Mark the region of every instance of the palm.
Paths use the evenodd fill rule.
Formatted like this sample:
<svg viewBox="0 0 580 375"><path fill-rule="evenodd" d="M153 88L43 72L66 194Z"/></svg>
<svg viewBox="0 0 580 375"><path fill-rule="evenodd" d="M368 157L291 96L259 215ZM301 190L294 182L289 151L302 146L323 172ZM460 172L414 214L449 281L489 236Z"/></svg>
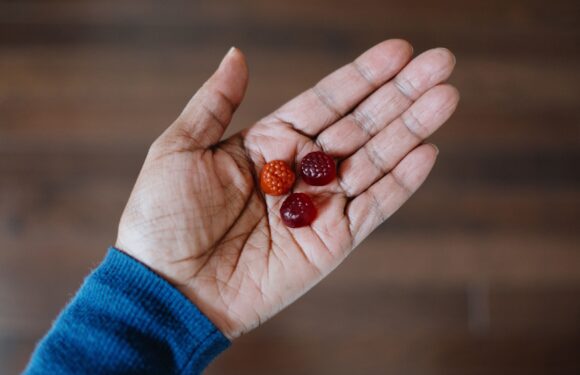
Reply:
<svg viewBox="0 0 580 375"><path fill-rule="evenodd" d="M419 57L400 72L410 55L409 47L402 41L388 41L371 50L351 64L332 74L317 85L248 129L212 146L221 134L208 135L207 128L227 125L234 107L240 102L244 91L226 85L215 89L218 94L214 107L198 98L196 107L185 113L152 148L121 222L117 245L154 269L172 282L230 337L235 337L264 321L304 293L339 264L357 244L401 205L423 181L431 168L436 154L431 146L420 146L421 141L445 121L454 110L457 100L456 91L448 86L433 87L450 75L453 64L447 51L434 50ZM314 198L319 214L311 226L297 229L289 229L280 221L279 208L284 197L263 196L255 178L266 161L280 159L296 165L304 155L315 150L322 150L336 157L339 163L338 178L329 185L321 187L308 186L298 179L293 191L307 192ZM206 130L204 134L189 133L183 138L183 125L188 123ZM375 60L386 54L393 60L386 69L380 70ZM210 138L205 145L196 141L204 137ZM397 80L388 80L398 73Z"/></svg>

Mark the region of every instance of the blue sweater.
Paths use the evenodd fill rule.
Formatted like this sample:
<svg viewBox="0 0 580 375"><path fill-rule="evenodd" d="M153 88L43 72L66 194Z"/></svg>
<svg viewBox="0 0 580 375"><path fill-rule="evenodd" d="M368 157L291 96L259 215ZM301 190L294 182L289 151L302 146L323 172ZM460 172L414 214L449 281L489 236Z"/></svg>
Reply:
<svg viewBox="0 0 580 375"><path fill-rule="evenodd" d="M191 302L167 282L145 266L122 252L111 248L102 264L88 277L75 297L61 314L51 329L38 345L25 372L30 375L37 374L200 374L211 360L229 346L229 341Z"/></svg>

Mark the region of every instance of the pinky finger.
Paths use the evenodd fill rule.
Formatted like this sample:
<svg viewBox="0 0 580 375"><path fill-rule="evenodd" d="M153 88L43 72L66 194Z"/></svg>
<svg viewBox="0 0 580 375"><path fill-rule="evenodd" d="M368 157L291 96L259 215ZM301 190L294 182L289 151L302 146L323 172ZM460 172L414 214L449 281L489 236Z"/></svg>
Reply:
<svg viewBox="0 0 580 375"><path fill-rule="evenodd" d="M350 220L354 246L361 242L377 227L399 209L422 184L430 172L434 165L438 151L434 145L424 144L416 148L401 160L395 168L350 202L346 210L346 214Z"/></svg>

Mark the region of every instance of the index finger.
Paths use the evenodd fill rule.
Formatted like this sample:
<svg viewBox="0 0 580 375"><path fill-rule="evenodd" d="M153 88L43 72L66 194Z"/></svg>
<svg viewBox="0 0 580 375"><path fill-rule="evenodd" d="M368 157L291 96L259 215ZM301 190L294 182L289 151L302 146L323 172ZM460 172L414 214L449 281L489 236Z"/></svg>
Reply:
<svg viewBox="0 0 580 375"><path fill-rule="evenodd" d="M340 68L324 78L314 86L282 106L263 121L281 122L291 126L299 132L313 137L349 112L365 98L380 87L398 73L409 61L413 52L412 46L408 42L398 39L391 39L378 44L365 52L352 62Z"/></svg>

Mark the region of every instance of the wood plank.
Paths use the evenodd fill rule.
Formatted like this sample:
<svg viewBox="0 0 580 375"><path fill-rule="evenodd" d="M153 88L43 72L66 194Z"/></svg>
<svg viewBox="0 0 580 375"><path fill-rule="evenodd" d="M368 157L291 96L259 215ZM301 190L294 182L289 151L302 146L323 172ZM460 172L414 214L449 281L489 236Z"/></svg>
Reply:
<svg viewBox="0 0 580 375"><path fill-rule="evenodd" d="M41 3L8 3L1 13L12 16L0 23L0 44L11 45L27 43L60 44L74 45L81 41L88 43L159 45L178 42L190 45L218 44L233 40L242 45L252 43L287 49L315 49L325 46L340 51L369 40L378 40L387 35L405 35L423 44L438 41L473 52L536 55L541 52L560 57L577 55L578 35L570 30L579 30L576 21L578 10L573 1L554 1L548 9L539 1L530 2L520 1L507 3L497 0L493 2L461 2L450 0L435 7L427 1L417 1L410 4L383 3L374 0L357 3L357 7L327 1L314 4L310 2L290 3L286 5L273 5L268 2L252 2L244 5L234 2L218 5L207 2L191 4L184 2L168 8L161 2L147 2L137 10L125 3L113 6L111 2L83 3L73 6L48 7ZM469 33L456 32L462 28L468 29Z"/></svg>
<svg viewBox="0 0 580 375"><path fill-rule="evenodd" d="M233 373L242 375L275 373L280 374L352 374L355 370L357 374L404 373L436 374L441 373L454 375L473 374L522 374L541 375L551 373L575 375L580 369L575 360L577 347L580 343L577 339L556 337L540 338L517 337L499 340L473 340L463 337L447 337L437 338L418 336L397 336L388 338L345 337L341 340L331 339L319 339L294 341L284 340L265 340L253 343L244 338L238 341L212 364L205 373L209 375ZM11 339L0 342L0 348L5 348L0 359L5 373L19 373L25 365L31 344L22 340Z"/></svg>
<svg viewBox="0 0 580 375"><path fill-rule="evenodd" d="M25 46L3 47L3 58L0 63L2 77L11 93L25 94L29 97L59 94L69 98L90 94L110 101L110 93L150 96L155 95L159 89L166 95L170 95L172 86L180 88L195 83L199 84L208 76L219 61L227 47L211 46L196 48L185 46L171 46L166 50L148 49L137 46L107 46L80 46L71 51L66 47ZM474 56L457 49L458 65L453 79L460 87L462 82L467 82L461 90L477 100L468 100L466 105L487 110L494 107L498 110L517 110L530 103L523 98L534 100L533 104L553 104L560 108L574 109L572 95L577 94L579 89L575 84L580 78L575 68L579 57L570 57L565 60L548 60L544 57L528 61L524 56L512 57ZM251 83L271 88L272 81L262 82L267 78L304 89L315 80L341 64L349 61L371 45L365 44L346 56L338 57L328 50L323 49L303 55L290 51L281 51L249 45L246 53L252 70ZM546 89L527 91L532 87L541 87ZM263 79L255 78L266 74L271 75ZM277 90L285 90L286 85L281 85ZM35 91L29 90L30 85L34 85ZM417 48L416 54L424 50Z"/></svg>
<svg viewBox="0 0 580 375"><path fill-rule="evenodd" d="M45 143L64 144L66 149L76 143L124 148L148 145L172 121L195 90L211 72L224 51L212 49L198 51L179 49L161 53L135 49L122 52L118 47L80 48L73 54L66 53L64 48L50 49L33 47L24 49L5 49L6 58L0 61L0 78L5 83L0 90L0 146L7 144L23 147L39 138ZM580 95L576 60L552 64L547 69L544 63L513 59L504 61L464 58L460 54L457 71L452 80L461 90L463 99L455 117L434 139L443 145L458 147L468 143L484 148L492 142L501 150L514 150L528 145L536 147L578 149L580 139L577 135L580 115L575 99ZM272 51L256 49L247 51L253 72L248 97L236 117L230 133L251 124L340 64L332 54L321 52L310 54L308 58L299 57L291 52L279 53Z"/></svg>
<svg viewBox="0 0 580 375"><path fill-rule="evenodd" d="M491 335L499 337L508 336L566 336L580 338L580 285L573 286L569 285L564 287L544 286L529 286L524 289L504 288L492 288L490 295Z"/></svg>
<svg viewBox="0 0 580 375"><path fill-rule="evenodd" d="M24 369L28 361L35 344L36 338L33 339L20 336L7 337L0 334L0 369L3 374L20 374Z"/></svg>
<svg viewBox="0 0 580 375"><path fill-rule="evenodd" d="M208 369L207 374L235 373L240 374L327 374L378 374L389 373L412 374L510 374L577 374L580 368L576 361L576 349L580 341L573 338L512 338L494 341L469 340L462 337L443 337L435 339L428 337L397 337L386 338L346 337L341 340L312 339L297 342L279 341L270 341L253 344L241 341L216 360Z"/></svg>

